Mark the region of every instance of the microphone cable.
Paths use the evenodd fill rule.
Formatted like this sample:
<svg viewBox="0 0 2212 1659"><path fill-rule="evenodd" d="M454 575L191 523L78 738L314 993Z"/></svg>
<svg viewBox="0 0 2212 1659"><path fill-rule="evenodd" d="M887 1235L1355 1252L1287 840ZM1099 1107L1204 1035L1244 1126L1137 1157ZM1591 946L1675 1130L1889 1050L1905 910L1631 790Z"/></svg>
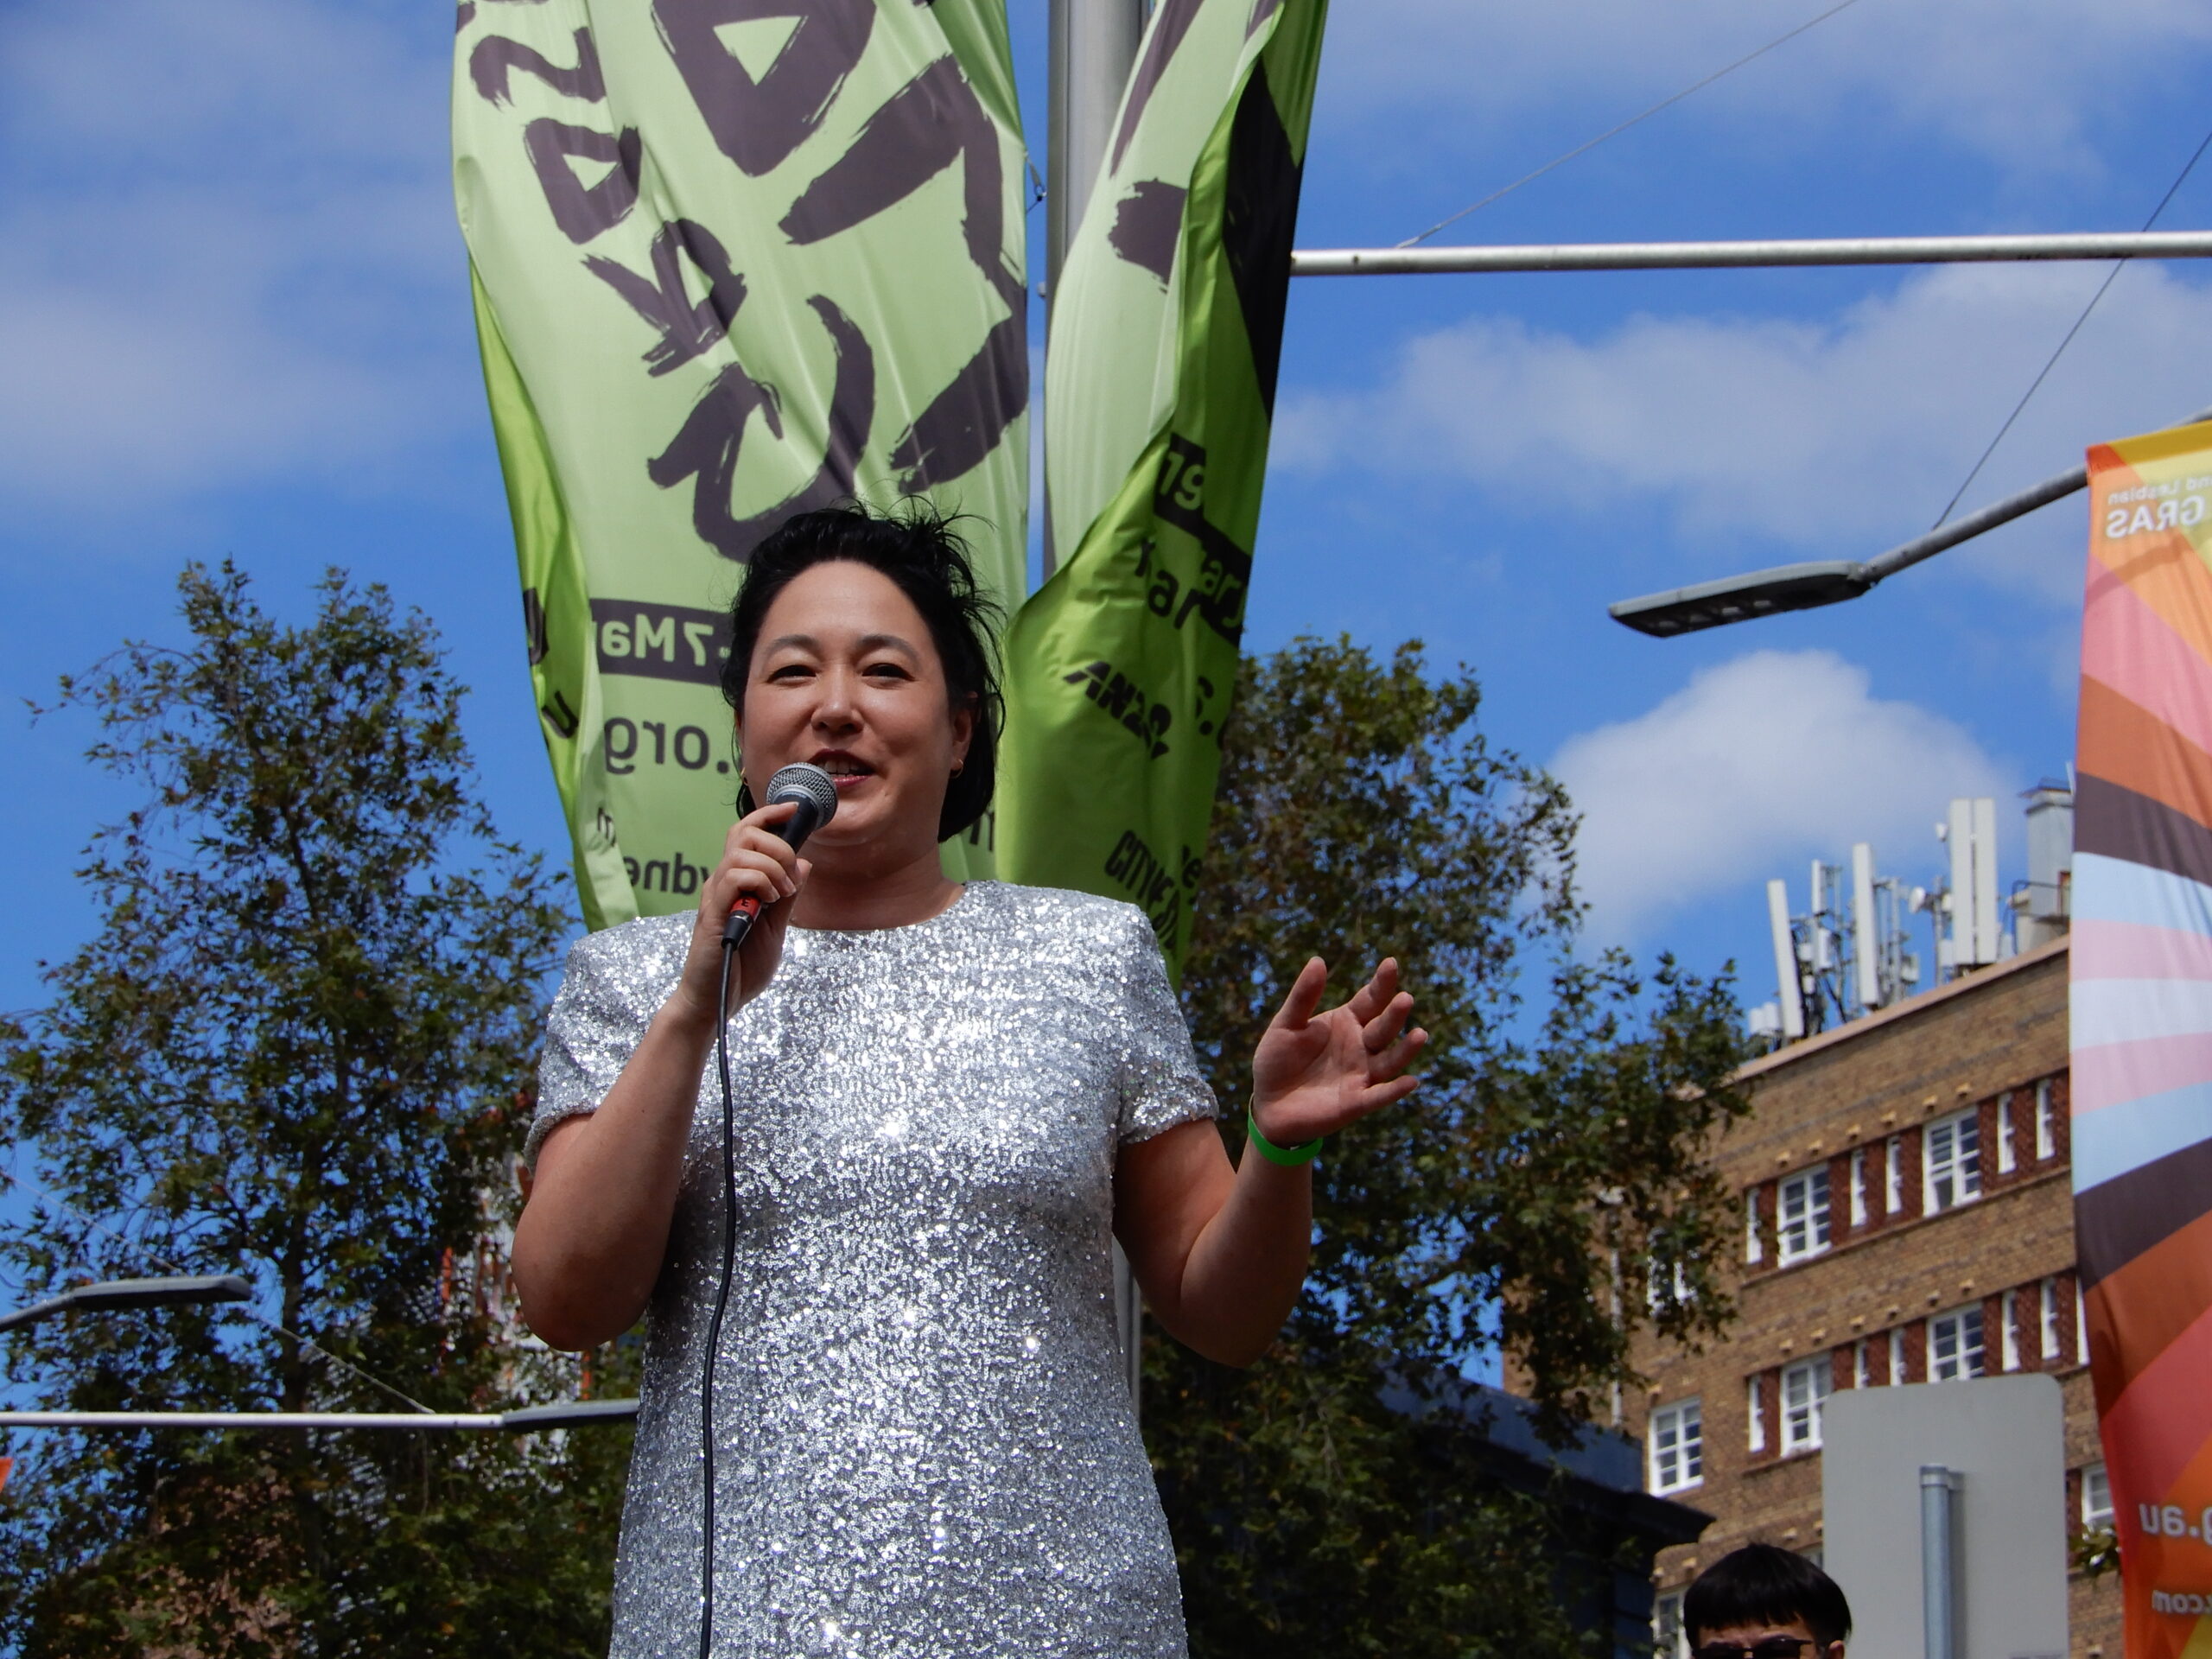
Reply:
<svg viewBox="0 0 2212 1659"><path fill-rule="evenodd" d="M712 1659L715 1541L715 1446L714 1429L714 1389L720 1341L734 1272L735 1189L734 1148L734 1098L727 1047L731 982L739 940L726 934L723 944L717 1006L716 1058L721 1093L723 1198L721 1225L721 1274L711 1315L702 1367L701 1402L703 1478L701 1624L698 1659Z"/></svg>

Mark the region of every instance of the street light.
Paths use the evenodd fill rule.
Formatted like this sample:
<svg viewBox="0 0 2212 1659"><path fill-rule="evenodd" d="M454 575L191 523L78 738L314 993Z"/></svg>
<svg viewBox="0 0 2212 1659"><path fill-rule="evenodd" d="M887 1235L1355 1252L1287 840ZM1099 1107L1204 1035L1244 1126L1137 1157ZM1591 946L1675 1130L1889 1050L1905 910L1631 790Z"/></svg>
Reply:
<svg viewBox="0 0 2212 1659"><path fill-rule="evenodd" d="M106 1281L75 1287L0 1318L0 1332L22 1327L54 1315L74 1310L115 1311L159 1306L245 1301L250 1300L253 1292L248 1281L237 1274L154 1277Z"/></svg>
<svg viewBox="0 0 2212 1659"><path fill-rule="evenodd" d="M1789 564L1620 601L1609 607L1609 614L1625 626L1653 637L1666 638L1785 612L1812 608L1857 598L1891 575L2087 486L2087 465L2070 469L1909 541L1868 562L1834 561ZM2190 415L2180 425L2212 421L2212 408Z"/></svg>

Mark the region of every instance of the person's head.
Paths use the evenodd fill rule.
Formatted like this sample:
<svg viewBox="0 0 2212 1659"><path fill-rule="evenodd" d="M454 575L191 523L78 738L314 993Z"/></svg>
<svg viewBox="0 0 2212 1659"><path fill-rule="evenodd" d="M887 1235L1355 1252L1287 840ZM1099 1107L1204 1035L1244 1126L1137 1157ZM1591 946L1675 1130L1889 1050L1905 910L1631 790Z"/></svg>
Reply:
<svg viewBox="0 0 2212 1659"><path fill-rule="evenodd" d="M1001 703L990 632L996 609L979 587L963 543L926 505L913 501L893 514L854 506L796 514L756 547L731 613L731 648L721 679L739 731L747 788L738 804L745 811L778 768L798 760L820 764L838 779L839 810L809 843L810 855L868 845L882 855L909 842L904 855L918 856L976 823L990 803Z"/></svg>
<svg viewBox="0 0 2212 1659"><path fill-rule="evenodd" d="M1775 1546L1756 1543L1741 1548L1713 1564L1691 1584L1684 1598L1681 1620L1695 1659L1842 1659L1852 1624L1848 1605L1839 1586L1804 1556Z"/></svg>

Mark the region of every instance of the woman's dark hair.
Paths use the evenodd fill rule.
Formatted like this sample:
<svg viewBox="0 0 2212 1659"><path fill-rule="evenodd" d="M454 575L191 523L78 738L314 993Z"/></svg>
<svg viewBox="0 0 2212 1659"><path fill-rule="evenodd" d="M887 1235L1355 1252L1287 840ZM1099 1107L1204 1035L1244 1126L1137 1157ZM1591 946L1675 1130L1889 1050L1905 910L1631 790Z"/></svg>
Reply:
<svg viewBox="0 0 2212 1659"><path fill-rule="evenodd" d="M1800 1554L1770 1544L1752 1543L1727 1554L1700 1575L1687 1590L1682 1608L1683 1625L1694 1647L1706 1634L1746 1624L1783 1624L1801 1618L1824 1651L1832 1643L1848 1639L1852 1626L1851 1613L1842 1591L1827 1574Z"/></svg>
<svg viewBox="0 0 2212 1659"><path fill-rule="evenodd" d="M949 840L980 820L993 795L1001 704L992 637L1001 610L978 583L966 546L947 521L925 502L912 499L893 512L858 505L796 513L756 546L732 608L730 650L720 675L723 696L741 717L752 654L774 598L799 575L817 564L842 560L877 571L896 585L925 620L944 669L951 709L973 711L973 731L961 772L950 779L938 825L938 840ZM751 810L749 791L741 786L740 812Z"/></svg>

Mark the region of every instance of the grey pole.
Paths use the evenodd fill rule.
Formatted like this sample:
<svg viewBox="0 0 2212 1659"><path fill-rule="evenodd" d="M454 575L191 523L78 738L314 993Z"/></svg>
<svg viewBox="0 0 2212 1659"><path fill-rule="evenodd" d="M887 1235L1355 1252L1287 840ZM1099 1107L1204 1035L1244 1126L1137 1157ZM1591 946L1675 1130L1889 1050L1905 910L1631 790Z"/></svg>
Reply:
<svg viewBox="0 0 2212 1659"><path fill-rule="evenodd" d="M1136 58L1146 15L1145 0L1052 0L1049 21L1048 147L1046 173L1046 298L1049 308L1064 259L1077 230L1098 173L1109 148L1121 99ZM1048 501L1044 530L1044 575L1049 578L1058 564Z"/></svg>
<svg viewBox="0 0 2212 1659"><path fill-rule="evenodd" d="M1783 267L2212 257L2212 231L2158 232L2070 232L2049 234L1433 247L1296 251L1292 255L1293 276L1581 271Z"/></svg>
<svg viewBox="0 0 2212 1659"><path fill-rule="evenodd" d="M1961 1571L1963 1557L1960 1524L1964 1474L1941 1465L1923 1465L1920 1468L1923 1609L1926 1659L1964 1659L1963 1623L1964 1593Z"/></svg>
<svg viewBox="0 0 2212 1659"><path fill-rule="evenodd" d="M1121 99L1137 56L1146 16L1145 0L1052 0L1049 22L1046 295L1048 309L1062 267L1109 148ZM1141 1301L1127 1259L1117 1243L1112 1249L1116 1325L1133 1403L1139 1398ZM1043 531L1043 570L1048 580L1057 565L1048 489Z"/></svg>

